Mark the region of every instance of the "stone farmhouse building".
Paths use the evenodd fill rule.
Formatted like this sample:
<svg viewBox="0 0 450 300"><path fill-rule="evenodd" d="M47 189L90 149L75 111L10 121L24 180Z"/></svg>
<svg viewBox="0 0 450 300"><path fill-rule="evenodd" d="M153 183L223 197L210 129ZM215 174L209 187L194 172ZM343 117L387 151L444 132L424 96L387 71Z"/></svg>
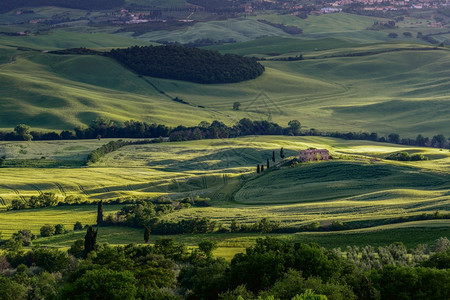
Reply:
<svg viewBox="0 0 450 300"><path fill-rule="evenodd" d="M326 149L309 149L305 150L301 150L299 153L299 160L302 162L314 161L321 160L329 160L329 151Z"/></svg>

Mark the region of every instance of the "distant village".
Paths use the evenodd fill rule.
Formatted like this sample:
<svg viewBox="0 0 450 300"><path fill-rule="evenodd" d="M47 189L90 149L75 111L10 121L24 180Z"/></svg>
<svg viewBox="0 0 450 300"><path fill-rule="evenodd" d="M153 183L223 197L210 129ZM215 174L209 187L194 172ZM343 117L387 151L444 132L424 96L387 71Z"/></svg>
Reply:
<svg viewBox="0 0 450 300"><path fill-rule="evenodd" d="M106 12L102 17L90 17L90 13L84 17L75 20L63 15L57 15L49 19L38 18L27 21L31 24L43 23L52 26L71 21L84 20L88 20L93 24L100 22L105 22L117 25L129 25L154 22L162 22L175 21L187 23L194 22L199 14L213 14L231 17L252 15L262 11L277 11L281 13L293 15L306 19L307 15L317 15L344 12L371 14L396 11L435 9L450 7L450 0L325 0L322 4L301 0L288 0L284 1L270 0L236 0L224 1L218 6L206 6L198 5L209 2L198 0L187 0L187 4L183 7L165 8L152 7L131 9L118 9ZM17 10L15 15L29 14L34 13L32 10Z"/></svg>

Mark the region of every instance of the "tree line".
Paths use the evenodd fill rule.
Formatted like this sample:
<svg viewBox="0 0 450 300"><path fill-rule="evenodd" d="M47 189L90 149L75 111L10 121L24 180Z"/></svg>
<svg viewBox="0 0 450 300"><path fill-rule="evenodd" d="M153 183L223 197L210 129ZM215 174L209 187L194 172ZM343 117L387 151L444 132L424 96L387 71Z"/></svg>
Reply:
<svg viewBox="0 0 450 300"><path fill-rule="evenodd" d="M180 125L174 128L169 127L165 125L131 120L118 124L105 118L97 118L86 128L77 127L72 131L65 130L60 132L40 132L32 131L28 125L22 124L17 125L12 133L0 132L0 140L5 141L36 140L62 140L108 138L151 138L168 137L170 141L182 141L206 139L231 138L252 135L274 135L297 136L320 136L340 138L348 140L366 140L378 142L384 142L412 146L443 148L449 147L449 142L443 134L437 134L430 138L419 134L414 138L402 138L398 133L391 133L384 137L375 132L334 132L322 131L312 128L303 130L300 122L296 120L289 121L286 128L276 123L267 121L255 121L245 118L230 126L216 120L210 123L205 121L200 122L197 126L188 127Z"/></svg>
<svg viewBox="0 0 450 300"><path fill-rule="evenodd" d="M0 12L7 12L14 9L25 7L55 6L60 7L77 9L94 10L101 10L114 8L125 4L125 0L2 0L2 3L0 7Z"/></svg>
<svg viewBox="0 0 450 300"><path fill-rule="evenodd" d="M98 225L107 226L125 226L137 228L145 228L154 234L161 235L188 234L221 233L253 232L256 233L287 233L321 231L337 231L358 229L390 224L409 222L422 220L441 219L450 219L450 214L443 214L438 211L432 213L394 218L387 218L370 220L343 222L336 220L328 224L321 224L317 221L307 224L296 226L282 224L278 221L273 221L266 217L252 223L244 223L240 222L236 219L232 219L230 225L226 225L210 218L204 217L176 220L164 218L164 216L168 215L178 210L190 208L192 206L204 207L209 205L210 199L197 196L193 198L189 197L177 200L172 200L168 198L159 198L155 200L138 200L134 203L129 204L125 206L119 211L104 217L98 213Z"/></svg>

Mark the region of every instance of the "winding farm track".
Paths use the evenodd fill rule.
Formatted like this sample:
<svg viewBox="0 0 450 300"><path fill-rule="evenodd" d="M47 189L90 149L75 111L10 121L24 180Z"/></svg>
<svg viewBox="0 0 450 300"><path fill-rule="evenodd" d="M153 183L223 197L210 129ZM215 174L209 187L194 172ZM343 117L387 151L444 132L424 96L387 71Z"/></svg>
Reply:
<svg viewBox="0 0 450 300"><path fill-rule="evenodd" d="M65 197L66 195L66 193L62 185L56 182L54 183L60 191L63 196Z"/></svg>
<svg viewBox="0 0 450 300"><path fill-rule="evenodd" d="M15 194L19 196L21 200L25 201L24 195L23 197L18 190L6 185L0 185L1 186L5 187L7 189L12 190Z"/></svg>
<svg viewBox="0 0 450 300"><path fill-rule="evenodd" d="M77 184L78 187L81 192L87 196L91 196L90 195L84 188L81 184Z"/></svg>
<svg viewBox="0 0 450 300"><path fill-rule="evenodd" d="M38 191L38 192L41 196L43 193L41 189L36 185L34 184L30 184L31 187L37 191Z"/></svg>

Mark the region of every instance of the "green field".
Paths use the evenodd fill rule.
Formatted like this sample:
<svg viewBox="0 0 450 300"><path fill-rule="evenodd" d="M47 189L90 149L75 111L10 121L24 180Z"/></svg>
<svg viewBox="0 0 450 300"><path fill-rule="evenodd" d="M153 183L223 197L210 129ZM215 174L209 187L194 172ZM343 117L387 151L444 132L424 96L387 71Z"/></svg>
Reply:
<svg viewBox="0 0 450 300"><path fill-rule="evenodd" d="M201 120L211 121L216 119L231 125L241 118L272 120L285 126L292 119L300 120L304 128L314 128L322 130L355 131L360 130L385 134L395 132L407 137L415 137L419 133L430 137L440 133L448 135L449 121L448 91L450 54L447 48L431 49L419 39L402 37L403 31L431 33L434 29L418 26L410 17L398 23L400 37L396 40L387 38L388 31L365 30L375 21L384 19L345 14L331 14L309 17L305 20L293 16L270 13L223 21L201 22L181 30L169 31L153 31L136 38L129 33L115 34L117 27L90 27L81 24L23 36L0 35L0 128L10 129L19 123L27 123L35 129L53 130L72 129L76 126L85 126L100 115L118 122L133 119L170 125L197 125ZM75 47L87 47L101 50L134 45L149 45L149 41L164 40L188 42L198 39L217 37L228 39L232 38L241 42L208 47L222 52L275 59L301 55L306 59L302 61L262 61L267 71L255 80L232 84L208 85L152 78L141 78L110 59L96 56L53 55L42 51ZM88 12L57 8L35 9L31 17L49 18L56 14L66 14L72 18L81 17ZM256 21L263 18L271 22L297 26L304 30L304 34L292 36L275 27ZM0 24L0 31L26 30ZM6 21L21 17L11 13L4 15ZM242 103L240 112L232 109L234 101ZM184 99L189 105L171 101L176 97ZM176 1L165 3L172 8L183 3ZM355 53L362 56L345 57ZM163 5L162 1L153 1L158 5Z"/></svg>
<svg viewBox="0 0 450 300"><path fill-rule="evenodd" d="M127 146L107 155L99 162L88 167L64 167L46 168L12 167L0 169L0 196L5 202L45 192L52 192L62 199L66 196L73 195L93 200L114 198L124 196L149 197L165 196L174 199L196 195L212 198L211 207L194 207L177 211L163 217L174 221L187 218L208 217L228 227L233 219L249 225L265 217L281 223L281 227L299 226L315 222L326 225L334 221L347 222L377 222L384 219L415 216L437 212L448 213L450 205L450 152L438 149L410 147L364 141L347 141L339 139L315 137L252 136L243 138L220 140L208 140ZM345 243L368 243L374 236L374 243L382 243L380 237L385 230L394 230L396 239L411 227L419 227L425 233L421 238L402 237L408 244L431 242L440 235L448 236L448 220L430 220L387 225L347 232L346 239L340 240L332 233L303 233L295 235L298 239L339 246ZM77 221L87 224L95 222L96 205L0 212L0 230L5 236L27 227L37 234L39 227L47 223L64 223L69 229ZM31 162L45 156L63 164L65 160L83 161L87 151L107 142L108 141L10 142L0 143L0 148L16 161ZM265 163L273 151L277 151L283 146L287 156L295 156L298 150L312 147L329 149L335 160L328 162L316 162L276 168L257 175L254 168L257 163ZM103 241L120 244L140 241L142 233L138 230L125 229L117 231L107 228ZM400 151L425 154L430 160L419 162L393 162L382 159L388 155ZM238 245L230 241L231 235L214 235L225 249L223 255L227 257L226 251L242 251L249 234L238 235ZM63 246L80 237L83 233L72 233L66 236L49 238L41 243ZM185 241L190 245L196 245L203 235ZM107 211L117 211L120 205L107 206ZM280 235L286 239L291 235ZM365 240L366 232L371 232ZM424 237L429 230L430 236Z"/></svg>
<svg viewBox="0 0 450 300"><path fill-rule="evenodd" d="M362 130L384 134L394 132L413 138L419 133L430 136L440 133L447 134L444 129L449 127L447 96L450 56L448 50L399 51L356 57L341 57L314 59L293 62L265 61L266 72L258 79L234 84L206 85L152 78L147 79L168 95L163 95L147 82L110 59L92 56L61 56L30 51L15 51L11 48L1 48L0 83L3 92L0 98L0 128L11 128L20 123L27 123L35 129L70 129L88 124L99 115L120 122L133 119L172 125L195 125L203 120L210 121L218 119L231 126L238 119L245 117L253 119L268 119L284 125L290 120L297 119L306 127L324 130L355 131ZM305 41L305 49L312 49L316 46L322 50L309 55L337 55L354 51L360 52L381 51L388 49L416 47L410 44L380 45L351 48L351 44L337 40L320 40L312 42ZM297 45L302 44L297 40L287 40L284 47L272 47L269 40L259 46L253 42L241 51L263 53L278 52L282 55L289 55ZM236 99L242 104L240 112L231 109ZM189 103L188 105L171 101L176 96ZM323 47L329 42L333 46Z"/></svg>

